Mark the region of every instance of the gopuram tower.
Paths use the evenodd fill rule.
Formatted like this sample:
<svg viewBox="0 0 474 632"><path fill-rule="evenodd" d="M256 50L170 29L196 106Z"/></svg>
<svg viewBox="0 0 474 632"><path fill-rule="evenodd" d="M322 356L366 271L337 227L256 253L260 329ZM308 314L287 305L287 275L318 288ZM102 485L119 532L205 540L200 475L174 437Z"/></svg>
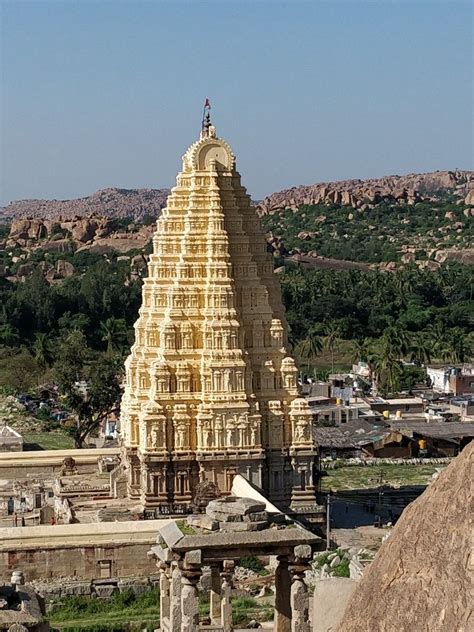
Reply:
<svg viewBox="0 0 474 632"><path fill-rule="evenodd" d="M142 296L142 304L135 327L135 342L126 363L126 386L122 402L121 429L130 497L140 498L144 507L191 502L196 484L206 479L215 482L223 494L230 492L234 474L239 473L263 490L274 503L283 507L314 504L313 465L315 455L311 430L311 413L305 400L298 397L296 364L288 354L287 329L278 280L274 274L272 257L267 252L265 238L249 196L241 185L231 147L218 136L207 115L199 140L191 145L183 157L183 166L157 225Z"/></svg>

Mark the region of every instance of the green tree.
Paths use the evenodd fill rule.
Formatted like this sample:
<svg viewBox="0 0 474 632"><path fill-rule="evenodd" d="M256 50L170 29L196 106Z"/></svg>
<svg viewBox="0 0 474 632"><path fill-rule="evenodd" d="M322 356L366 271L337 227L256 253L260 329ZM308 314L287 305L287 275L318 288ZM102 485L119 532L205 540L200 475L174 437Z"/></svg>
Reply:
<svg viewBox="0 0 474 632"><path fill-rule="evenodd" d="M51 364L53 357L51 343L49 336L45 333L39 332L36 333L32 348L33 355L42 373L41 377L44 378L44 374L46 370Z"/></svg>
<svg viewBox="0 0 474 632"><path fill-rule="evenodd" d="M463 363L468 361L472 358L473 352L473 346L471 341L463 330L458 327L456 327L448 332L442 351L443 359L454 363Z"/></svg>
<svg viewBox="0 0 474 632"><path fill-rule="evenodd" d="M123 368L122 358L116 356L112 357L92 352L87 346L84 334L78 331L73 331L61 343L59 349L59 357L54 367L56 379L65 404L68 410L72 412L75 418L75 423L69 428L76 447L81 448L89 435L97 430L104 421L112 414L118 412Z"/></svg>
<svg viewBox="0 0 474 632"><path fill-rule="evenodd" d="M110 317L100 324L100 330L102 341L106 342L107 348L107 354L110 356L122 348L127 336L127 329L125 319L119 319L112 317Z"/></svg>
<svg viewBox="0 0 474 632"><path fill-rule="evenodd" d="M332 373L334 373L334 354L335 350L340 342L339 331L339 327L334 323L330 323L326 326L325 331L324 346L331 354L331 363Z"/></svg>
<svg viewBox="0 0 474 632"><path fill-rule="evenodd" d="M17 394L31 390L36 386L38 377L40 374L40 370L34 358L26 348L22 348L19 352L14 352L10 349L5 349L0 352L0 386L8 392Z"/></svg>
<svg viewBox="0 0 474 632"><path fill-rule="evenodd" d="M408 348L410 360L419 365L430 364L432 357L432 346L428 336L423 332L411 337Z"/></svg>
<svg viewBox="0 0 474 632"><path fill-rule="evenodd" d="M322 350L323 348L323 344L321 338L314 331L310 331L305 339L299 342L295 350L302 360L306 360L309 371L310 366Z"/></svg>
<svg viewBox="0 0 474 632"><path fill-rule="evenodd" d="M353 357L353 362L357 363L361 361L366 361L369 353L370 347L371 342L369 338L358 338L352 341Z"/></svg>

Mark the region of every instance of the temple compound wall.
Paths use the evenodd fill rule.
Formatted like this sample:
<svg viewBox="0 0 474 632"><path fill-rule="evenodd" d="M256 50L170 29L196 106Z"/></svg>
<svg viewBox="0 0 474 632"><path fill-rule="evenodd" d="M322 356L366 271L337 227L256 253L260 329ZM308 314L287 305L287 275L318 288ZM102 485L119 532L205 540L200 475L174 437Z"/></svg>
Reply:
<svg viewBox="0 0 474 632"><path fill-rule="evenodd" d="M38 579L72 578L89 580L112 577L120 578L135 575L149 576L150 564L146 553L155 542L157 531L165 521L156 520L126 522L77 524L30 527L0 528L0 575L6 577L16 570L21 570L26 573L28 581Z"/></svg>
<svg viewBox="0 0 474 632"><path fill-rule="evenodd" d="M233 478L238 472L263 489L269 498L281 506L314 503L313 465L315 453L310 430L312 417L306 401L297 395L297 368L288 351L287 327L278 283L259 220L236 170L234 156L228 144L217 137L213 126L207 121L200 138L185 153L181 172L157 223L138 320L135 325L135 342L126 363L126 386L121 409L121 427L130 496L140 498L144 507L154 507L164 503L190 503L196 483L210 479L225 494L230 493Z"/></svg>
<svg viewBox="0 0 474 632"><path fill-rule="evenodd" d="M100 449L81 449L14 452L0 452L0 479L21 479L36 476L40 477L56 475L60 475L64 469L65 461L72 459L77 473L87 473L97 471L99 459L116 459L120 454L120 450L116 448L102 448Z"/></svg>

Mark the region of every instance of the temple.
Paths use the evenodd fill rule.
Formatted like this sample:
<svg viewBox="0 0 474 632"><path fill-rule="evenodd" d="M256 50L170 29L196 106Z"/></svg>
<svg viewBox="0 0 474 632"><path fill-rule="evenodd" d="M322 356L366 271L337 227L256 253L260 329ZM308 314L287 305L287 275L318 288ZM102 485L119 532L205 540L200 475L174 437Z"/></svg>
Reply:
<svg viewBox="0 0 474 632"><path fill-rule="evenodd" d="M315 456L311 430L311 414L306 401L298 396L297 369L288 352L287 330L279 285L259 220L236 170L235 157L229 145L219 138L208 117L204 122L199 141L192 144L183 156L183 165L157 224L135 332L135 342L126 363L126 384L121 407L121 427L129 496L140 499L145 508L191 502L197 483L207 480L215 483L223 495L230 493L233 478L237 472L262 489L278 507L303 506L314 502L313 467Z"/></svg>

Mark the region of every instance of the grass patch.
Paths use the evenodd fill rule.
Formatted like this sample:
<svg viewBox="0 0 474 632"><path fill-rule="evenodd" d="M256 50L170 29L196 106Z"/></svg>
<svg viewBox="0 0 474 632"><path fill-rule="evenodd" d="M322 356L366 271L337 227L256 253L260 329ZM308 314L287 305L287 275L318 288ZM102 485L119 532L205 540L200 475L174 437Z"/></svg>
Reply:
<svg viewBox="0 0 474 632"><path fill-rule="evenodd" d="M108 600L87 597L75 596L62 599L54 605L48 614L52 630L66 630L70 632L106 632L118 630L142 630L147 627L151 630L158 628L159 622L159 590L151 589L139 595L130 590L115 594Z"/></svg>
<svg viewBox="0 0 474 632"><path fill-rule="evenodd" d="M177 527L181 530L184 535L197 535L198 533L192 526L188 525L187 521L182 519L176 521Z"/></svg>
<svg viewBox="0 0 474 632"><path fill-rule="evenodd" d="M326 492L331 490L336 491L377 488L381 484L387 484L404 486L409 485L425 485L429 483L433 474L442 466L433 464L419 465L388 464L379 466L361 465L341 466L334 469L324 470L325 474L321 480L321 491Z"/></svg>
<svg viewBox="0 0 474 632"><path fill-rule="evenodd" d="M72 437L62 432L53 431L51 432L29 433L23 434L24 444L24 450L28 451L39 450L55 450L74 449L74 443Z"/></svg>

